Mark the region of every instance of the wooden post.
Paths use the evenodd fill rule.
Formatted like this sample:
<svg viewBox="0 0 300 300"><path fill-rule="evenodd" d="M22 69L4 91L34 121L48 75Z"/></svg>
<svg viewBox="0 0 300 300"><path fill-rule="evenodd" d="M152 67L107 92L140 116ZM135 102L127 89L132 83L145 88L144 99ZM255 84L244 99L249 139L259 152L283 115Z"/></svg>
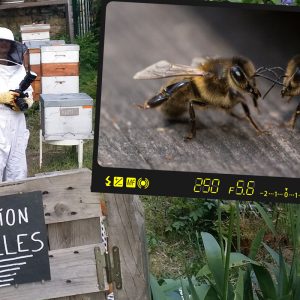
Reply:
<svg viewBox="0 0 300 300"><path fill-rule="evenodd" d="M144 218L143 208L138 196L127 195L105 194L104 198L107 203L108 211L107 223L108 225L108 235L109 253L111 254L112 247L117 246L120 252L120 257L122 281L122 289L118 290L114 284L114 292L115 300L150 300L148 268L148 264L145 237Z"/></svg>
<svg viewBox="0 0 300 300"><path fill-rule="evenodd" d="M67 13L68 27L70 39L71 43L74 43L74 28L73 15L72 0L67 0Z"/></svg>

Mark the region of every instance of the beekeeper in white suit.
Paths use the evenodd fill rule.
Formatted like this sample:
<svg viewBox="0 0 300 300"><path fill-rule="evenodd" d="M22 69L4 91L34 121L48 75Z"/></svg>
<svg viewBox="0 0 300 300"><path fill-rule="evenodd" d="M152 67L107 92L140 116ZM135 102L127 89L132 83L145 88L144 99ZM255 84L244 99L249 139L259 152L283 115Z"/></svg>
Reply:
<svg viewBox="0 0 300 300"><path fill-rule="evenodd" d="M17 90L26 73L23 63L23 57L26 50L26 46L14 40L14 36L11 30L6 28L0 27L0 181L12 181L22 179L27 177L27 171L26 150L29 136L29 132L27 128L24 114L18 107L14 101L19 94L9 90ZM33 104L32 95L32 89L30 86L27 90L29 97L25 99L29 107Z"/></svg>

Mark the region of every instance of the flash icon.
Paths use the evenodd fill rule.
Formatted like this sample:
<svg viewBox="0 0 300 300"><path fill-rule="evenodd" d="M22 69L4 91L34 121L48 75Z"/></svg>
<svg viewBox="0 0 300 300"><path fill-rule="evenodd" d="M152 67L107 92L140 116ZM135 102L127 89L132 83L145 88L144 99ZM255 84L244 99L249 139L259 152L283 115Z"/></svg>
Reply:
<svg viewBox="0 0 300 300"><path fill-rule="evenodd" d="M107 176L105 180L105 185L109 187L110 185L111 187L111 183L110 176Z"/></svg>

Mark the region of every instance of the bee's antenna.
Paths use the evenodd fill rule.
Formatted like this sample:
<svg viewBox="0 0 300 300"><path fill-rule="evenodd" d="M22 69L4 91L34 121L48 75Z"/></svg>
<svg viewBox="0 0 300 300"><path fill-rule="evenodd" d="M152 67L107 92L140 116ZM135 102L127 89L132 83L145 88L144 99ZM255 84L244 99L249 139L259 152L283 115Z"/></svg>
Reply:
<svg viewBox="0 0 300 300"><path fill-rule="evenodd" d="M265 98L274 87L277 83L278 82L274 82L273 84L264 95L263 98L264 100ZM287 76L283 75L278 78L277 79L277 80L283 78ZM283 83L282 86L284 86Z"/></svg>
<svg viewBox="0 0 300 300"><path fill-rule="evenodd" d="M256 74L262 74L266 72L270 72L271 73L277 78L279 77L277 73L273 70L279 70L283 72L284 72L284 69L280 67L271 67L269 68L265 67L261 67L257 69L255 73Z"/></svg>
<svg viewBox="0 0 300 300"><path fill-rule="evenodd" d="M271 67L269 68L265 67L261 67L257 69L254 76L256 76L264 78L274 83L272 85L268 90L264 95L263 98L264 99L274 87L277 84L283 86L284 86L279 80L287 76L283 75L278 75L275 70L278 70L284 73L286 71L281 67L277 67ZM273 74L276 78L277 79L273 79L263 75L265 72L269 72Z"/></svg>
<svg viewBox="0 0 300 300"><path fill-rule="evenodd" d="M278 80L279 75L273 70L279 70L283 72L285 72L285 70L281 67L271 67L269 68L265 67L261 67L256 70L255 74L262 74L266 72L269 72L273 74L277 79Z"/></svg>
<svg viewBox="0 0 300 300"><path fill-rule="evenodd" d="M283 84L281 82L277 81L278 80L278 76L277 79L275 80L260 73L257 73L253 76L257 77L261 77L270 81L274 83L275 84L277 84L283 86Z"/></svg>
<svg viewBox="0 0 300 300"><path fill-rule="evenodd" d="M269 70L275 70L273 69L279 70L283 72L285 72L285 69L281 67L277 67L279 66L275 67L269 68Z"/></svg>

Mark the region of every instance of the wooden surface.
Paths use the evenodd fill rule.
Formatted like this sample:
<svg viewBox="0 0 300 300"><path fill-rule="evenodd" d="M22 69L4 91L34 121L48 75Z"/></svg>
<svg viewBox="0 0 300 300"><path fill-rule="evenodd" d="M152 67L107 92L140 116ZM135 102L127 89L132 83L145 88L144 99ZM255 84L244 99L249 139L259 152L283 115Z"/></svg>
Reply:
<svg viewBox="0 0 300 300"><path fill-rule="evenodd" d="M1 300L11 300L15 299L22 300L39 300L53 298L60 296L65 296L95 292L99 290L98 286L94 252L94 247L100 246L96 244L92 245L71 248L51 251L49 252L50 258L51 281L46 281L43 283L22 284L17 287L9 287L1 288L0 293Z"/></svg>
<svg viewBox="0 0 300 300"><path fill-rule="evenodd" d="M100 241L100 223L99 218L93 218L82 221L82 220L54 224L50 224L48 227L49 243L50 249L58 249L91 244L96 241Z"/></svg>
<svg viewBox="0 0 300 300"><path fill-rule="evenodd" d="M56 5L67 4L67 0L48 0L46 1L36 1L19 3L1 4L0 5L0 10L13 9L21 8L34 7L47 6Z"/></svg>
<svg viewBox="0 0 300 300"><path fill-rule="evenodd" d="M116 289L114 284L114 292L115 300L150 300L148 278L148 267L144 225L144 215L142 205L138 197L130 195L124 195L104 194L108 209L107 226L108 224L109 248L111 253L112 247L117 246L120 252L120 256L122 280L122 289Z"/></svg>
<svg viewBox="0 0 300 300"><path fill-rule="evenodd" d="M190 127L186 116L176 121L168 121L159 110L139 110L134 103L143 104L145 100L155 95L162 84L163 80L137 80L131 79L135 73L160 60L165 60L180 64L190 64L194 57L209 56L219 56L230 57L234 55L241 55L252 58L256 66L284 66L300 47L299 39L291 39L285 32L285 28L294 28L300 34L295 18L276 16L269 17L261 13L258 17L245 14L238 15L232 10L224 16L220 14L215 15L203 8L199 9L166 5L158 6L147 4L110 3L107 10L102 89L99 148L98 160L101 165L111 167L223 173L232 174L246 174L291 177L299 177L300 173L299 163L300 159L300 119L294 131L287 128L283 123L289 120L295 109L299 100L295 99L287 105L280 95L280 88L275 88L265 100L259 99L260 115L254 109L251 99L247 99L253 118L270 133L258 135L251 125L245 120L238 120L219 110L196 111L197 119L197 137L189 143L183 140ZM265 79L257 79L259 90L264 94L270 85ZM243 117L242 107L236 107L235 112Z"/></svg>
<svg viewBox="0 0 300 300"><path fill-rule="evenodd" d="M48 229L48 234L49 248L54 257L58 259L60 253L68 253L64 261L62 257L57 263L58 267L51 270L52 281L43 285L39 283L20 285L20 288L9 287L4 290L0 288L0 299L20 300L45 299L55 298L57 300L105 300L104 292L100 292L97 283L94 253L94 244L99 244L101 240L100 231L100 218L101 214L100 201L103 197L99 194L90 192L91 171L87 169L79 169L77 170L64 171L45 174L39 174L35 177L12 183L4 183L0 184L0 195L9 195L21 192L42 191L46 224ZM86 255L82 256L73 253L76 249ZM66 282L67 278L71 280L71 284ZM108 286L106 284L103 290L107 290Z"/></svg>
<svg viewBox="0 0 300 300"><path fill-rule="evenodd" d="M42 76L79 76L79 64L77 63L46 63L41 65L42 69Z"/></svg>
<svg viewBox="0 0 300 300"><path fill-rule="evenodd" d="M90 181L91 171L87 169L82 169L58 173L56 173L61 175L54 176L51 174L44 176L33 178L29 178L23 181L19 181L16 183L0 183L0 195L2 196L20 192L28 192L40 190L43 192L43 199L46 225L55 223L79 220L100 217L100 194L92 193L90 191Z"/></svg>

